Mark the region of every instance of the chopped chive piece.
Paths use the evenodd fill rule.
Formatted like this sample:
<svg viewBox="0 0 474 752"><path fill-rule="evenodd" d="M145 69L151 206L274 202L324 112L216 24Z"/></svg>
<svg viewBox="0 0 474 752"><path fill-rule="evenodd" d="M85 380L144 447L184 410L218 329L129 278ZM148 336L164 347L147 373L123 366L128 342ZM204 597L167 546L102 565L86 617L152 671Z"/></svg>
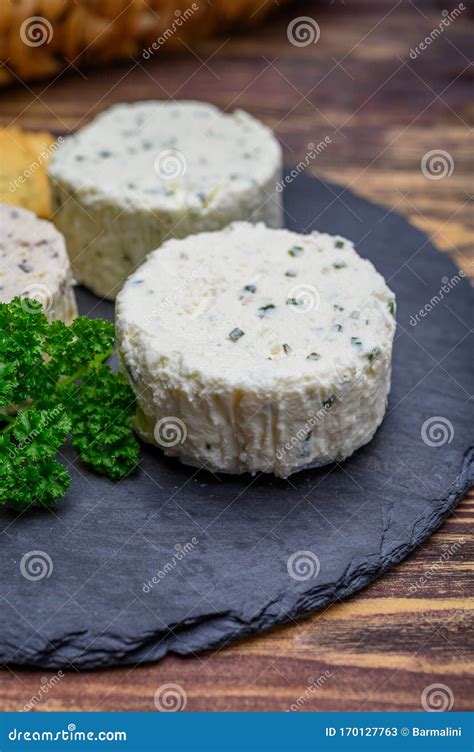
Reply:
<svg viewBox="0 0 474 752"><path fill-rule="evenodd" d="M287 270L289 271L285 272L285 276L290 277L295 277L297 276L297 272L293 270Z"/></svg>
<svg viewBox="0 0 474 752"><path fill-rule="evenodd" d="M334 310L336 310L342 312L344 309L344 307L337 304L334 304L333 306Z"/></svg>
<svg viewBox="0 0 474 752"><path fill-rule="evenodd" d="M356 337L351 337L351 344L359 348L363 345L362 344L361 340Z"/></svg>
<svg viewBox="0 0 474 752"><path fill-rule="evenodd" d="M336 324L334 328L337 329L335 330L341 332L343 330L343 326L342 325L338 323L339 324Z"/></svg>
<svg viewBox="0 0 474 752"><path fill-rule="evenodd" d="M393 300L391 300L388 302L388 306L390 314L394 317L395 317L395 304Z"/></svg>
<svg viewBox="0 0 474 752"><path fill-rule="evenodd" d="M236 327L229 333L229 337L232 341L236 341L241 338L244 334L244 333L241 329Z"/></svg>
<svg viewBox="0 0 474 752"><path fill-rule="evenodd" d="M373 362L381 353L381 349L378 347L374 347L367 355L369 362Z"/></svg>
<svg viewBox="0 0 474 752"><path fill-rule="evenodd" d="M286 354L288 355L291 351L291 347L287 344L285 342L282 346L285 353Z"/></svg>
<svg viewBox="0 0 474 752"><path fill-rule="evenodd" d="M320 359L321 356L317 353L315 352L313 352L309 354L306 359L308 360L312 360L316 361Z"/></svg>
<svg viewBox="0 0 474 752"><path fill-rule="evenodd" d="M350 318L354 319L358 319L360 314L359 315L359 311L355 310L350 313Z"/></svg>
<svg viewBox="0 0 474 752"><path fill-rule="evenodd" d="M293 247L288 250L289 255L293 257L295 257L299 256L303 253L304 249L303 247L298 245L294 245Z"/></svg>
<svg viewBox="0 0 474 752"><path fill-rule="evenodd" d="M322 405L326 410L330 409L336 400L337 399L335 395L330 395L327 399L323 401Z"/></svg>
<svg viewBox="0 0 474 752"><path fill-rule="evenodd" d="M259 307L258 312L259 310L259 317L262 318L266 315L267 311L272 310L270 309L275 309L275 305L273 304L267 304L267 305Z"/></svg>
<svg viewBox="0 0 474 752"><path fill-rule="evenodd" d="M335 247L339 249L343 248L345 244L344 241L340 240L337 240L335 243Z"/></svg>
<svg viewBox="0 0 474 752"><path fill-rule="evenodd" d="M298 306L303 304L305 302L301 299L293 298L288 298L286 302L288 304L286 305L291 305Z"/></svg>
<svg viewBox="0 0 474 752"><path fill-rule="evenodd" d="M338 262L333 263L333 267L336 269L341 269L347 267L347 263L342 261Z"/></svg>
<svg viewBox="0 0 474 752"><path fill-rule="evenodd" d="M251 284L244 286L244 290L251 293L255 293L257 288L256 287L255 285Z"/></svg>

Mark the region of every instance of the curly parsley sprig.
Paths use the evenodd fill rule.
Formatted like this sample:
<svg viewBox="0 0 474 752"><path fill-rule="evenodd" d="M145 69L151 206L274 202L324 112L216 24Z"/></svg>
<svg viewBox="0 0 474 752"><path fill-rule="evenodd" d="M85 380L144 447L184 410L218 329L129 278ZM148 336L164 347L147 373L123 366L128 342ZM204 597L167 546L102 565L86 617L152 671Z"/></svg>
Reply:
<svg viewBox="0 0 474 752"><path fill-rule="evenodd" d="M105 320L77 317L70 326L58 321L50 323L42 312L41 304L28 299L28 306L18 297L10 303L0 304L0 505L8 503L22 510L34 502L47 507L64 495L70 484L70 477L64 466L56 460L56 454L69 437L81 460L97 472L117 480L129 474L138 464L139 448L131 429L131 418L135 411L135 397L122 375L112 372L105 363L114 350L114 326Z"/></svg>

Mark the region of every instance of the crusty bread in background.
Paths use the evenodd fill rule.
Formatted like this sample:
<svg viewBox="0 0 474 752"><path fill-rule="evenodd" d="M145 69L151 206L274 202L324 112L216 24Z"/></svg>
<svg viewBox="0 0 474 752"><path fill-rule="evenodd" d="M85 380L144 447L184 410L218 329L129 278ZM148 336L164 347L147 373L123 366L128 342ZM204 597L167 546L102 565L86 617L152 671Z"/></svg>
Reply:
<svg viewBox="0 0 474 752"><path fill-rule="evenodd" d="M6 64L0 68L0 84L12 83L17 79L37 79L55 75L70 64L78 65L142 55L144 49L166 33L166 41L160 46L172 47L180 44L179 38L193 39L229 31L230 26L255 24L278 4L275 0L211 0L167 0L0 0L0 60Z"/></svg>

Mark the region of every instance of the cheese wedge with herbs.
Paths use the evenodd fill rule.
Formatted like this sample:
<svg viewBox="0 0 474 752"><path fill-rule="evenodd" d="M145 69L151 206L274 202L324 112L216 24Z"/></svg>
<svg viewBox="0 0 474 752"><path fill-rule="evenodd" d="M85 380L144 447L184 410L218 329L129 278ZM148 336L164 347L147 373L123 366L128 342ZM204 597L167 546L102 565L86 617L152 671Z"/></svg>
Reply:
<svg viewBox="0 0 474 752"><path fill-rule="evenodd" d="M281 148L271 131L256 119L240 110L227 114L208 104L190 101L172 102L149 101L112 107L62 143L55 153L49 168L53 195L54 221L66 239L76 278L99 295L113 299L127 277L149 252L171 237L181 238L200 231L221 229L234 220L265 221L269 226L278 227L282 225L281 193L278 189L282 166Z"/></svg>
<svg viewBox="0 0 474 752"><path fill-rule="evenodd" d="M263 224L236 223L221 231L200 233L182 240L171 240L149 255L144 264L128 279L116 303L119 348L123 365L140 406L135 424L140 435L188 464L231 473L267 471L284 478L297 471L344 459L370 440L384 417L390 385L392 346L395 328L395 297L370 261L360 258L350 241L324 234L299 235L286 230L270 229Z"/></svg>
<svg viewBox="0 0 474 752"><path fill-rule="evenodd" d="M43 305L43 311L49 320L61 320L69 324L77 314L72 272L63 237L49 221L40 220L30 211L0 204L0 302L9 302L17 296L24 298L24 307L28 308L30 298L37 300Z"/></svg>

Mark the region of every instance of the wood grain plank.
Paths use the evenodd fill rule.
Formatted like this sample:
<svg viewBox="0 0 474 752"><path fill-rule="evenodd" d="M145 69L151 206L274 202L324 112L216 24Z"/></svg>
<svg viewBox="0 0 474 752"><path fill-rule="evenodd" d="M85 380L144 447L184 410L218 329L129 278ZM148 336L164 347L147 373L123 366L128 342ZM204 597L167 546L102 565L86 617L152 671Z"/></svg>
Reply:
<svg viewBox="0 0 474 752"><path fill-rule="evenodd" d="M283 144L287 163L292 166L305 157L309 145L330 136L333 141L307 169L402 214L424 231L468 273L472 274L474 217L470 204L474 155L469 127L473 120L472 71L468 66L474 35L472 23L466 13L413 62L408 53L439 23L441 8L434 0L398 4L395 0L356 1L346 4L294 3L260 32L192 45L204 65L191 53L155 57L145 65L127 64L85 72L86 79L64 74L55 83L13 88L0 93L0 123L36 129L49 128L59 134L77 127L114 102L167 97L204 99L230 110L240 105L274 127ZM180 683L187 694L187 710L360 710L420 710L422 689L435 682L446 684L453 693L455 710L472 710L472 656L468 636L473 626L472 559L474 492L469 493L437 533L417 549L410 557L356 596L310 618L219 650L186 659L170 656L158 664L91 672L66 672L62 678L51 672L5 669L0 672L0 708L18 710L36 696L32 706L36 710L154 710L154 691L165 682ZM317 18L322 33L318 44L298 49L287 42L287 23L298 14ZM430 181L420 172L423 155L434 148L449 152L455 162L452 176Z"/></svg>

